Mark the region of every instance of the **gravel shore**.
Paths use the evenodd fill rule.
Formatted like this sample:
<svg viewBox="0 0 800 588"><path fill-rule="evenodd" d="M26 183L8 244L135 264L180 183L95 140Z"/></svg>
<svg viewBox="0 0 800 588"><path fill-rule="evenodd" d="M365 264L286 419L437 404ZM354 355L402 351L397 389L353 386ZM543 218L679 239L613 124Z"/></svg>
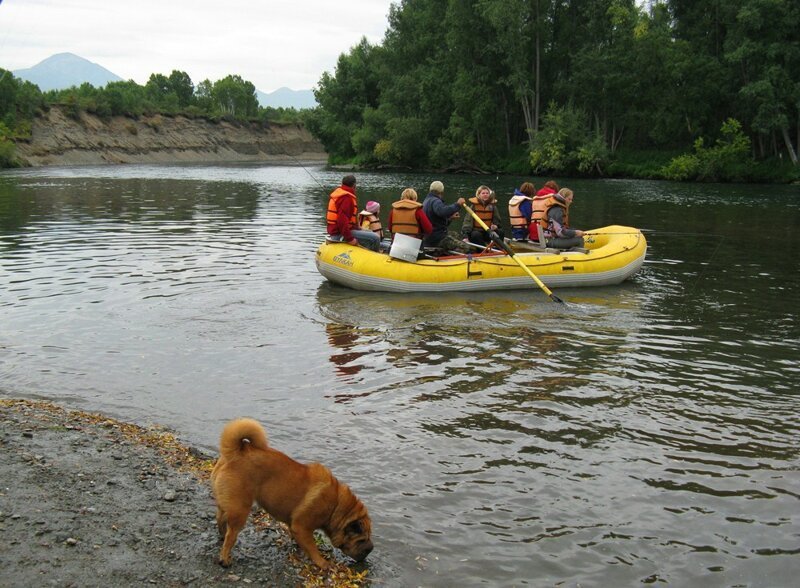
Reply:
<svg viewBox="0 0 800 588"><path fill-rule="evenodd" d="M207 478L214 459L179 444L168 432L137 427L94 414L66 410L50 403L0 398L0 533L0 588L40 586L229 586L233 583L278 586L357 586L365 584L366 572L340 564L323 577L306 561L282 526L264 516L253 517L238 539L233 566L226 571L216 563L220 544L214 520L215 508ZM329 559L338 555L328 550Z"/></svg>

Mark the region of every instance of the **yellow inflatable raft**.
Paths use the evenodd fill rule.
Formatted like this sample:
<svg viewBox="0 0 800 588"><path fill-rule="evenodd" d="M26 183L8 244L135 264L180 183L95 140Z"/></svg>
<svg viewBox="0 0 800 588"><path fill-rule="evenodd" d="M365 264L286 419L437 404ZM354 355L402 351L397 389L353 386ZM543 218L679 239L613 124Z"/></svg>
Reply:
<svg viewBox="0 0 800 588"><path fill-rule="evenodd" d="M318 271L329 281L354 289L389 292L431 292L539 288L533 279L506 253L492 252L421 259L415 262L408 262L345 243L327 241L318 248L315 261ZM647 247L645 237L638 229L616 225L585 232L585 251L562 251L510 244L515 251L515 257L521 261L550 288L567 287L603 286L621 283L639 270L644 262Z"/></svg>

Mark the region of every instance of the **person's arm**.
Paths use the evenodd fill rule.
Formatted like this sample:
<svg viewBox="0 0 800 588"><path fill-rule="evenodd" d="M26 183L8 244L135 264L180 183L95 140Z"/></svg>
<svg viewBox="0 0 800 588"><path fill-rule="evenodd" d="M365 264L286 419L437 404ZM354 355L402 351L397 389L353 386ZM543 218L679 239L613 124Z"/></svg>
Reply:
<svg viewBox="0 0 800 588"><path fill-rule="evenodd" d="M350 220L354 211L351 198L343 197L338 199L337 205L337 228L344 240L351 244L355 240L352 234L351 229Z"/></svg>
<svg viewBox="0 0 800 588"><path fill-rule="evenodd" d="M388 231L390 235L394 232L392 231L393 221L393 210L395 209L390 209L390 213L389 213L387 225Z"/></svg>
<svg viewBox="0 0 800 588"><path fill-rule="evenodd" d="M563 225L563 209L559 207L552 207L549 217L552 222L553 229L555 236L563 238L570 238L583 235L582 231L571 229Z"/></svg>
<svg viewBox="0 0 800 588"><path fill-rule="evenodd" d="M502 226L502 218L499 207L497 202L494 202L494 208L493 213L492 222L494 226L493 229L496 229Z"/></svg>
<svg viewBox="0 0 800 588"><path fill-rule="evenodd" d="M416 218L420 227L425 235L429 235L433 232L433 227L430 221L426 215L421 208L418 208L415 213Z"/></svg>
<svg viewBox="0 0 800 588"><path fill-rule="evenodd" d="M462 238L468 239L475 225L473 220L473 216L467 213L464 216L461 229L461 234ZM467 202L466 206L472 209L473 207Z"/></svg>
<svg viewBox="0 0 800 588"><path fill-rule="evenodd" d="M523 200L519 207L520 213L525 219L526 223L530 223L532 214L532 204L530 200Z"/></svg>

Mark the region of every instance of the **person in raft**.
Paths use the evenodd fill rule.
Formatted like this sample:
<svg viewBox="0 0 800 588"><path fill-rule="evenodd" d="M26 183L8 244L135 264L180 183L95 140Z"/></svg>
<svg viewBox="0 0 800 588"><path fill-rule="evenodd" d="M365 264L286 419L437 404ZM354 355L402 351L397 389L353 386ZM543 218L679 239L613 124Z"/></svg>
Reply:
<svg viewBox="0 0 800 588"><path fill-rule="evenodd" d="M465 202L465 198L459 198L454 204L446 205L443 201L444 186L442 182L437 180L430 184L429 192L423 202L423 211L430 221L433 228L432 232L423 239L423 247L438 248L448 251L469 252L470 248L456 238L448 234L448 227L453 218L457 218L459 210Z"/></svg>
<svg viewBox="0 0 800 588"><path fill-rule="evenodd" d="M413 188L406 188L401 194L401 199L393 203L388 217L388 229L393 239L397 233L419 239L432 233L433 226L422 208L422 204L418 202L418 194Z"/></svg>
<svg viewBox="0 0 800 588"><path fill-rule="evenodd" d="M334 241L343 241L353 245L360 245L373 251L379 251L380 239L374 232L357 229L357 216L358 206L355 189L356 179L354 175L348 174L342 180L342 184L331 193L328 204L326 217L327 223L327 231L330 239Z"/></svg>
<svg viewBox="0 0 800 588"><path fill-rule="evenodd" d="M467 204L486 225L503 241L504 235L503 231L499 228L502 220L500 214L495 193L488 186L482 185L477 188L475 197L469 199ZM478 245L489 245L492 240L488 231L484 230L471 215L466 215L464 219L461 232L463 240Z"/></svg>
<svg viewBox="0 0 800 588"><path fill-rule="evenodd" d="M383 228L379 217L380 213L380 203L373 201L368 201L366 204L365 209L359 212L357 219L358 227L362 230L369 230L378 235L379 239L383 239Z"/></svg>
<svg viewBox="0 0 800 588"><path fill-rule="evenodd" d="M552 180L548 180L539 191L537 191L532 201L532 209L529 227L529 240L536 242L540 242L540 229L545 219L545 206L548 199L553 195L557 194L560 188L558 184Z"/></svg>
<svg viewBox="0 0 800 588"><path fill-rule="evenodd" d="M533 198L535 194L535 185L529 182L525 182L517 189L516 189L508 204L509 218L512 234L512 239L520 241L527 241L529 234L529 227L531 219Z"/></svg>
<svg viewBox="0 0 800 588"><path fill-rule="evenodd" d="M565 249L584 246L583 231L569 228L569 209L573 201L573 191L567 188L562 188L558 193L549 197L545 213L546 220L542 224L547 247L559 249Z"/></svg>

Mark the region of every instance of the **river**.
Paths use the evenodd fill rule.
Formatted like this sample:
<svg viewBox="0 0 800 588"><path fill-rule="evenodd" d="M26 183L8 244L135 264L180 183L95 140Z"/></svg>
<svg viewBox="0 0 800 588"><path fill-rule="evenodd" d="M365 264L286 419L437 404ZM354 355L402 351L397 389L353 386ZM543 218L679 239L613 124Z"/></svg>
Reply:
<svg viewBox="0 0 800 588"><path fill-rule="evenodd" d="M648 258L640 274L618 287L556 290L566 309L537 290L407 295L355 292L329 284L315 271L314 252L324 233L324 203L342 174L314 166L131 166L22 169L0 173L0 395L53 400L70 408L103 412L126 421L172 428L184 442L215 452L221 426L231 418L250 415L265 424L274 446L302 461L322 461L351 486L372 512L375 546L368 568L377 586L623 586L667 583L678 586L791 586L800 572L800 399L797 382L800 375L800 186L706 185L624 180L563 180L576 194L571 224L587 229L613 224L643 228L649 242ZM385 222L390 202L408 185L424 196L431 179L443 179L448 203L486 182L504 202L523 178L360 173L358 201L379 200Z"/></svg>

